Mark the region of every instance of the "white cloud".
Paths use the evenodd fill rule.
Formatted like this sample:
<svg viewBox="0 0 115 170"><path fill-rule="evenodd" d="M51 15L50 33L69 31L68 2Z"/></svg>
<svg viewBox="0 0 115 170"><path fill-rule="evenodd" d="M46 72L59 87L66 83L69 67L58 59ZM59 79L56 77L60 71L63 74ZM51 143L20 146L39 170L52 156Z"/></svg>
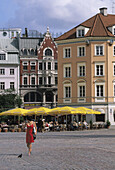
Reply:
<svg viewBox="0 0 115 170"><path fill-rule="evenodd" d="M64 32L79 24L85 20L91 17L97 13L99 12L99 8L102 7L106 7L108 8L108 12L111 13L112 9L112 4L111 0L82 0L84 1L76 0L26 0L22 1L18 0L15 0L15 4L17 1L18 7L15 12L15 16L8 21L8 25L21 27L23 28L28 27L28 29L36 29L42 32L46 31L47 26L49 26L51 31L57 32L60 31Z"/></svg>

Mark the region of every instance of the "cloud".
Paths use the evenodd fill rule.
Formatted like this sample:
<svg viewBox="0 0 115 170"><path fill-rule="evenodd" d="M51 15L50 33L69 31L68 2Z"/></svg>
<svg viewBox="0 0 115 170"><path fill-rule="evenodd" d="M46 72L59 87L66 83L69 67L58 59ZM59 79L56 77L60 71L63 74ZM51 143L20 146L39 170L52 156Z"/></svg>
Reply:
<svg viewBox="0 0 115 170"><path fill-rule="evenodd" d="M109 0L85 0L81 1L77 0L63 0L65 1L59 0L26 0L22 1L18 0L15 0L15 4L16 2L18 7L15 9L15 15L11 18L8 20L7 25L10 25L10 27L21 27L23 30L26 26L29 29L33 29L42 32L42 33L46 31L48 25L50 27L50 31L55 32L64 32L79 24L85 20L91 17L97 13L99 12L99 8L102 7L108 7L109 14L111 11L112 2Z"/></svg>

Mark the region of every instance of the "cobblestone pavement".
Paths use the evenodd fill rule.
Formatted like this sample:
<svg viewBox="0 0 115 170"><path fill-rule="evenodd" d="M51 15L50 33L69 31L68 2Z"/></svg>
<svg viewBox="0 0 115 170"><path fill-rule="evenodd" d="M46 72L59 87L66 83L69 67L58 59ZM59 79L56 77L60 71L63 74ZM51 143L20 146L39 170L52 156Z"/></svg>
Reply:
<svg viewBox="0 0 115 170"><path fill-rule="evenodd" d="M0 170L20 170L18 169L25 170L114 170L115 168L115 129L102 129L100 130L88 130L82 131L52 132L38 133L37 138L35 142L32 146L32 155L28 157L27 150L25 140L25 132L17 133L0 133ZM23 154L22 158L18 158L18 155L22 153Z"/></svg>

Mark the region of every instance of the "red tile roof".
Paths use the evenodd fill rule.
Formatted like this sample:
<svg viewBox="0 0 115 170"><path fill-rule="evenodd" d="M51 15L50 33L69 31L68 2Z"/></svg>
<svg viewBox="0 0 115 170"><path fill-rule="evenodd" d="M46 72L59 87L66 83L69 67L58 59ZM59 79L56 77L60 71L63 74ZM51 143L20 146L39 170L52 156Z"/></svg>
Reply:
<svg viewBox="0 0 115 170"><path fill-rule="evenodd" d="M83 26L89 28L89 30L85 36L86 37L98 37L102 36L100 37L115 36L110 32L111 31L107 28L112 26L115 25L115 15L111 15L109 14L106 16L102 15L104 14L98 13L100 14L97 14L84 22L77 26L60 36L61 37L56 38L56 40L60 40L69 39L76 38L76 28L80 27L78 26Z"/></svg>

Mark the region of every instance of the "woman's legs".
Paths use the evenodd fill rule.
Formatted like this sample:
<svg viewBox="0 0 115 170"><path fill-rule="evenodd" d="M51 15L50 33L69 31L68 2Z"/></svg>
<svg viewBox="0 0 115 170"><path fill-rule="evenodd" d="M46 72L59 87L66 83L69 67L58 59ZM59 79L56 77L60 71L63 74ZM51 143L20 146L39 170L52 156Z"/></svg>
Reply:
<svg viewBox="0 0 115 170"><path fill-rule="evenodd" d="M29 150L28 154L30 155L32 150L32 143L27 143L27 146Z"/></svg>

